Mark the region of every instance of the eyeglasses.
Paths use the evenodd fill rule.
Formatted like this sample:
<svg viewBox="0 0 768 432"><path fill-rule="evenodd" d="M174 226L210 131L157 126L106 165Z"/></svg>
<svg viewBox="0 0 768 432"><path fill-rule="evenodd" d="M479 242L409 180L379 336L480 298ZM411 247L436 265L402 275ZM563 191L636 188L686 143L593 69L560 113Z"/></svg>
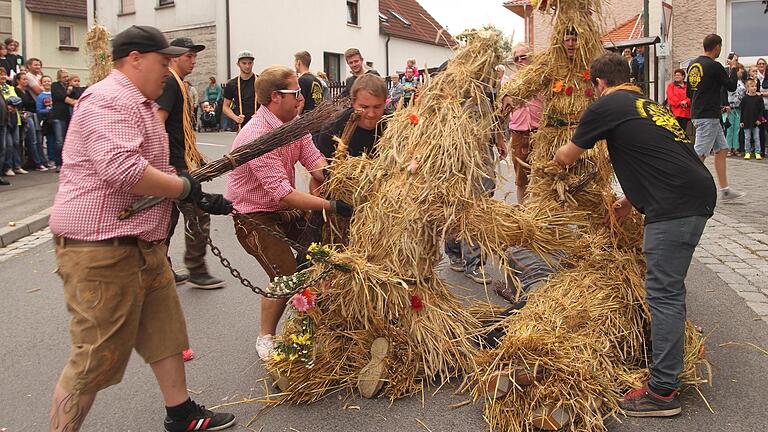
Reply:
<svg viewBox="0 0 768 432"><path fill-rule="evenodd" d="M294 95L294 97L298 99L301 92L301 89L299 88L300 89L290 90L285 89L281 90L277 90L277 92L284 94L290 94Z"/></svg>
<svg viewBox="0 0 768 432"><path fill-rule="evenodd" d="M522 54L524 55L515 56L512 58L513 62L517 63L528 59L528 55L526 54Z"/></svg>

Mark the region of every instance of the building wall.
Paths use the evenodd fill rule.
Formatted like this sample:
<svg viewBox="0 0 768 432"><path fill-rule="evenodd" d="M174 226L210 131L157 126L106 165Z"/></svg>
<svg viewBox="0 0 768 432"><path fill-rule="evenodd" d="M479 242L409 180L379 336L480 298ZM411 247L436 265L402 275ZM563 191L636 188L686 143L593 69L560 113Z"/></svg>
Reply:
<svg viewBox="0 0 768 432"><path fill-rule="evenodd" d="M680 63L688 59L701 55L703 51L702 42L705 36L716 31L716 0L674 0L671 36L671 70L678 68Z"/></svg>
<svg viewBox="0 0 768 432"><path fill-rule="evenodd" d="M156 27L164 32L169 40L181 36L191 37L195 42L205 44L207 49L200 53L197 65L190 82L200 89L209 76L216 76L219 82L227 78L226 46L225 1L195 0L176 0L173 6L157 8L158 0L134 0L134 12L121 13L121 0L95 1L95 16L98 23L105 26L112 36L133 25L148 25ZM88 0L89 18L94 2Z"/></svg>
<svg viewBox="0 0 768 432"><path fill-rule="evenodd" d="M0 40L3 40L8 37L13 33L12 22L12 0L0 0Z"/></svg>
<svg viewBox="0 0 768 432"><path fill-rule="evenodd" d="M440 66L444 62L453 56L453 52L450 48L427 44L396 38L390 38L389 49L389 71L386 70L384 64L377 70L383 75L395 72L403 73L408 58L415 58L417 62L417 67L421 69L425 67L431 68ZM385 58L385 49L386 35L380 35L381 58Z"/></svg>
<svg viewBox="0 0 768 432"><path fill-rule="evenodd" d="M604 33L624 22L643 11L643 0L613 0L608 4L602 1L602 14L598 19L602 18L601 22ZM534 51L549 47L552 27L552 15L543 13L538 11L534 11Z"/></svg>
<svg viewBox="0 0 768 432"><path fill-rule="evenodd" d="M55 78L56 71L62 68L66 69L72 74L78 74L81 78L83 85L87 84L89 76L87 54L85 50L85 43L87 30L85 19L31 13L27 10L25 14L25 25L26 35L24 39L26 44L25 52L26 58L35 57L42 59L44 73ZM58 44L59 39L58 28L59 24L73 25L74 29L74 35L73 46L78 47L78 51L60 50Z"/></svg>
<svg viewBox="0 0 768 432"><path fill-rule="evenodd" d="M359 49L366 62L373 62L373 68L381 71L385 71L385 61L383 51L380 47L378 9L378 0L359 0L359 26L347 25L346 3L342 1L322 1L288 0L274 1L231 0L231 56L234 62L238 51L245 49L253 51L255 55L254 68L257 72L272 64L280 64L293 67L294 61L293 54L302 50L308 51L312 57L311 71L324 70L323 52L342 53L347 49L354 46ZM290 31L283 31L274 25L284 23ZM348 69L343 64L342 75L348 74ZM261 21L258 17L270 17Z"/></svg>

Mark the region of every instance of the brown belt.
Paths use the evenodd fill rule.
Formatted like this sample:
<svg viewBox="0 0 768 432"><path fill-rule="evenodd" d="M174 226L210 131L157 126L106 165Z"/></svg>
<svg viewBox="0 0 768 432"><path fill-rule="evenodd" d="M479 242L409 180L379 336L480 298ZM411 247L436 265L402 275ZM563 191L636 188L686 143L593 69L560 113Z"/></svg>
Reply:
<svg viewBox="0 0 768 432"><path fill-rule="evenodd" d="M137 246L139 243L139 239L135 237L117 237L109 239L94 241L87 241L72 239L61 236L55 236L54 238L55 244L61 247L86 247L97 246L95 247L104 246Z"/></svg>

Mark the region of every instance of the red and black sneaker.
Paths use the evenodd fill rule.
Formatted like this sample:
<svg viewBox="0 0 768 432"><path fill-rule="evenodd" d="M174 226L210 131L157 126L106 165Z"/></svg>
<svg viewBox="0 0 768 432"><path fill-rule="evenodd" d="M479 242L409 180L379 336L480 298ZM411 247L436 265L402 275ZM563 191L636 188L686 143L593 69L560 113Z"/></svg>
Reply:
<svg viewBox="0 0 768 432"><path fill-rule="evenodd" d="M176 421L167 416L164 423L165 431L170 432L207 431L213 431L222 430L230 427L235 424L235 415L228 413L215 413L207 409L203 406L192 402L195 408L193 412L188 415L186 419Z"/></svg>
<svg viewBox="0 0 768 432"><path fill-rule="evenodd" d="M676 415L681 412L681 405L678 398L678 391L674 391L667 396L662 396L652 391L646 383L643 387L630 390L618 404L627 416L636 417L668 417Z"/></svg>

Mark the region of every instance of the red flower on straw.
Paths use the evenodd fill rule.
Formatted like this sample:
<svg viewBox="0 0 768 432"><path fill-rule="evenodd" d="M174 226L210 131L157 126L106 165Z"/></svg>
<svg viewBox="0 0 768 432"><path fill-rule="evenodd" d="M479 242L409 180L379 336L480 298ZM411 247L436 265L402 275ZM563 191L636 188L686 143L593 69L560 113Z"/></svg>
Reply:
<svg viewBox="0 0 768 432"><path fill-rule="evenodd" d="M410 300L411 304L411 308L414 310L419 311L424 308L423 307L423 303L419 296L415 295L412 295Z"/></svg>
<svg viewBox="0 0 768 432"><path fill-rule="evenodd" d="M565 90L566 95L571 96L573 94L574 88L572 86L568 86Z"/></svg>
<svg viewBox="0 0 768 432"><path fill-rule="evenodd" d="M415 114L410 114L408 117L410 122L414 125L418 124L419 120L418 116Z"/></svg>
<svg viewBox="0 0 768 432"><path fill-rule="evenodd" d="M583 75L584 80L589 81L590 81L591 78L589 70L586 70L582 72L582 77Z"/></svg>
<svg viewBox="0 0 768 432"><path fill-rule="evenodd" d="M593 95L593 91L592 87L589 87L584 90L584 92L585 96L590 97L594 96Z"/></svg>

